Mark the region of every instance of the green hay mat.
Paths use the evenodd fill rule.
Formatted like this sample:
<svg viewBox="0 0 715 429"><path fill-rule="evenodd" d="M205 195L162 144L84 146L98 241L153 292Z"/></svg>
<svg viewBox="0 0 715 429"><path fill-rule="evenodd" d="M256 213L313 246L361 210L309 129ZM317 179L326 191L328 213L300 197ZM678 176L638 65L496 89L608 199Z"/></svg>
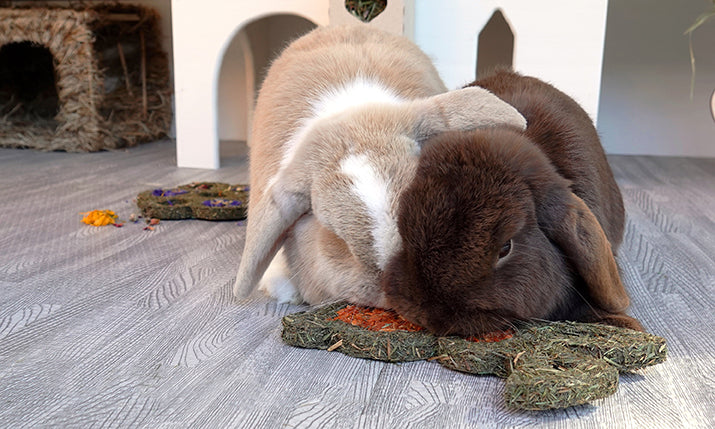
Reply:
<svg viewBox="0 0 715 429"><path fill-rule="evenodd" d="M148 190L138 194L136 202L144 217L166 220L194 219L215 220L240 220L246 218L249 190L247 185L230 185L225 183L205 182L198 182L172 188Z"/></svg>
<svg viewBox="0 0 715 429"><path fill-rule="evenodd" d="M436 361L449 369L477 375L493 375L506 379L505 399L508 406L515 409L538 410L562 408L583 404L612 395L617 390L619 372L630 372L666 361L667 348L665 339L647 333L604 325L572 322L543 322L527 324L517 327L513 337L497 342L475 342L456 337L436 337L428 333L403 331L381 332L370 331L336 319L337 311L349 305L343 302L283 317L283 341L292 346L342 352L350 356L392 362L400 362L427 359Z"/></svg>

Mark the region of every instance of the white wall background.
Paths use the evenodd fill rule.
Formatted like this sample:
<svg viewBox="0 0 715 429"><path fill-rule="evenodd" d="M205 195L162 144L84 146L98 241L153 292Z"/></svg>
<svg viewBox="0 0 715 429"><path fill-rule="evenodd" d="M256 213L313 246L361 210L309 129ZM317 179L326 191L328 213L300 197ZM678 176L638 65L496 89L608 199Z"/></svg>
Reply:
<svg viewBox="0 0 715 429"><path fill-rule="evenodd" d="M448 2L429 0L415 0L414 40L433 60L448 88L455 89L473 81L476 74L478 35L497 7L501 9L514 34L514 70L537 77L553 84L577 100L595 121L597 115L601 82L602 56L608 0L452 0ZM626 0L612 0L611 2L621 2Z"/></svg>
<svg viewBox="0 0 715 429"><path fill-rule="evenodd" d="M598 129L602 136L604 145L609 153L715 157L715 124L709 107L712 93L715 89L715 19L698 29L693 37L697 69L695 95L692 102L689 97L690 75L690 63L687 37L682 33L710 3L706 0L610 0L608 7L598 120ZM431 25L432 29L423 34L423 49L431 37L434 42L427 50L437 51L454 47L454 43L439 42L440 26L427 22L439 16L431 9L441 9L444 13L461 8L485 7L484 1L452 0L452 7L446 8L440 3L430 9L431 0L415 0L415 19L421 19L423 30ZM155 7L161 13L164 44L172 61L172 15L171 0L121 0ZM241 84L231 83L241 79L240 75L232 76L232 68L241 60L230 53L236 46L230 45L225 58L231 63L222 72L220 87L225 87L227 92L243 97ZM553 9L550 13L560 18L565 24L561 29L551 28L554 40L568 37L569 32L578 31L578 16L567 13L567 9ZM442 64L439 69L449 86L455 87L469 81L472 77L450 74L449 64ZM229 124L219 132L222 138L243 139L243 134L235 132L237 126ZM235 17L221 17L221 23L232 19L238 25L242 20L237 4ZM471 40L463 55L476 56ZM221 113L230 116L231 108L218 107ZM477 37L476 32L462 36L470 40ZM579 7L593 0L579 0ZM443 25L449 25L452 18L446 17ZM197 10L208 9L195 2ZM506 18L517 19L508 13ZM236 4L245 2L234 0Z"/></svg>
<svg viewBox="0 0 715 429"><path fill-rule="evenodd" d="M693 38L696 57L697 72L694 99L689 99L690 63L687 37L682 33L709 4L708 0L610 0L608 4L605 43L600 94L589 96L598 103L591 116L598 116L598 128L608 153L715 157L715 125L710 108L711 97L715 87L715 18L698 29ZM454 5L448 9L439 4L430 7L431 0L415 0L415 20L421 20L422 40L416 40L425 50L437 53L444 49L455 48L456 43L440 42L440 25L429 22L439 22L439 10L452 13L443 20L449 26L458 8L483 8L496 1L450 0ZM583 22L577 13L570 13L573 7L548 9L565 24L550 28L551 38L556 41L569 38L569 34L578 32ZM171 48L171 13L170 0L137 0L137 2L157 7L165 18L162 22L166 47ZM438 64L441 73L449 86L455 87L469 81L472 77L451 73L449 64ZM473 41L477 36L476 32L463 35L470 46L463 46L464 56L475 56ZM598 8L592 0L581 0L575 7L582 12ZM228 139L244 139L242 134L221 128L220 137ZM228 116L233 109L220 105L219 111ZM509 12L506 18L527 20L530 16L518 17ZM546 70L553 59L543 59L543 66ZM559 73L556 67L544 74ZM232 77L227 74L221 77L228 82ZM468 19L469 13L461 13L462 19ZM228 61L237 61L234 57L227 55ZM562 53L560 58L568 57L568 53ZM519 4L524 0L510 0ZM560 80L569 78L559 75ZM483 23L475 23L475 28Z"/></svg>
<svg viewBox="0 0 715 429"><path fill-rule="evenodd" d="M226 51L219 75L218 112L218 136L220 140L247 140L247 134L248 120L247 115L242 113L246 111L246 104L248 99L253 98L253 94L248 94L249 86L245 79L250 79L246 74L246 62L244 49L241 39L237 36L231 42ZM248 37L244 33L242 36Z"/></svg>
<svg viewBox="0 0 715 429"><path fill-rule="evenodd" d="M609 2L598 127L604 145L608 153L715 157L715 121L711 115L710 99L715 87L715 17L698 29L693 36L697 72L694 99L690 100L689 94L691 78L688 38L682 34L711 2L703 0L612 0Z"/></svg>
<svg viewBox="0 0 715 429"><path fill-rule="evenodd" d="M328 12L323 0L219 1L203 4L194 0L171 0L174 53L175 98L176 102L175 114L177 141L177 164L184 167L219 168L218 111L218 96L220 71L226 50L240 30L251 23L267 16L288 14L305 18L318 24L326 25L328 21Z"/></svg>
<svg viewBox="0 0 715 429"><path fill-rule="evenodd" d="M228 46L224 55L219 77L218 90L218 136L220 141L247 141L250 124L248 124L247 105L254 102L255 92L259 88L270 62L276 57L289 41L311 30L315 25L308 20L294 15L275 15L252 22L241 29ZM246 75L246 47L242 42L242 37L250 44L254 73L250 76ZM249 84L247 79L254 79Z"/></svg>

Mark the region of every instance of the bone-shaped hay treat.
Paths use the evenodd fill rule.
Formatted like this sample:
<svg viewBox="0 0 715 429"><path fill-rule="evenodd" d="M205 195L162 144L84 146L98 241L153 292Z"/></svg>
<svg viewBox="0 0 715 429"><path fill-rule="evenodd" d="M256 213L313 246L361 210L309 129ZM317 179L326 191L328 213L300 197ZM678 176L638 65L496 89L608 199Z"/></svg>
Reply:
<svg viewBox="0 0 715 429"><path fill-rule="evenodd" d="M435 360L447 368L467 373L482 375L494 375L506 379L505 400L514 409L539 410L568 407L587 403L613 394L617 389L619 372L629 372L662 362L666 359L667 349L665 339L647 333L604 325L572 322L544 322L525 324L516 328L514 332L491 334L481 338L435 337L390 311L354 306L343 302L283 317L283 341L290 345L340 352L351 356L393 362L413 361L424 359Z"/></svg>
<svg viewBox="0 0 715 429"><path fill-rule="evenodd" d="M197 182L172 188L159 188L145 191L137 195L137 205L140 209L144 217L168 220L190 219L219 220L240 220L246 217L249 189L247 185L230 185L225 183L205 182Z"/></svg>

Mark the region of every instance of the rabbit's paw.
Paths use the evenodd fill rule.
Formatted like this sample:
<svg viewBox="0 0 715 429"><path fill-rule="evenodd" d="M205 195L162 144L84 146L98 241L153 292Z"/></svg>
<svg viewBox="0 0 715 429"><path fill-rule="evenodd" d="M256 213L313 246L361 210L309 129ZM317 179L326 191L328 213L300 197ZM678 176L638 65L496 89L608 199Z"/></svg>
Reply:
<svg viewBox="0 0 715 429"><path fill-rule="evenodd" d="M267 269L259 283L259 290L274 298L279 303L299 304L303 302L302 296L293 283L290 278L290 274L285 256L282 249L277 253Z"/></svg>

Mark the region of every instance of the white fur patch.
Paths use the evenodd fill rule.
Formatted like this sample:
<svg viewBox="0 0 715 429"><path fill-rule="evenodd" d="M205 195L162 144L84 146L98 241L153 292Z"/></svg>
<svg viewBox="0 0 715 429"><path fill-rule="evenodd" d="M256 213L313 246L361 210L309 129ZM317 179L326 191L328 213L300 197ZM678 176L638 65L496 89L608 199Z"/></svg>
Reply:
<svg viewBox="0 0 715 429"><path fill-rule="evenodd" d="M315 119L325 118L345 111L354 107L372 103L393 104L399 103L403 100L390 89L378 83L362 77L360 77L345 85L330 89L321 95L317 102L313 104L313 115Z"/></svg>
<svg viewBox="0 0 715 429"><path fill-rule="evenodd" d="M396 222L390 213L390 204L388 196L388 186L387 182L370 163L366 155L356 155L352 154L343 159L340 166L342 174L350 178L352 182L352 190L366 206L369 215L373 222L372 234L377 263L380 269L384 269L390 257L399 248L400 238Z"/></svg>
<svg viewBox="0 0 715 429"><path fill-rule="evenodd" d="M292 161L298 148L318 121L340 113L350 109L368 104L378 103L383 104L397 104L405 101L392 90L377 82L364 77L358 77L351 82L335 87L329 88L316 97L316 101L311 106L310 116L303 119L301 125L283 147L284 151L279 170L268 182L268 186L272 187L281 173Z"/></svg>
<svg viewBox="0 0 715 429"><path fill-rule="evenodd" d="M283 303L300 304L302 301L302 297L291 280L287 262L282 247L277 253L262 277L259 283L259 290L263 291L268 295L276 299L277 303Z"/></svg>

